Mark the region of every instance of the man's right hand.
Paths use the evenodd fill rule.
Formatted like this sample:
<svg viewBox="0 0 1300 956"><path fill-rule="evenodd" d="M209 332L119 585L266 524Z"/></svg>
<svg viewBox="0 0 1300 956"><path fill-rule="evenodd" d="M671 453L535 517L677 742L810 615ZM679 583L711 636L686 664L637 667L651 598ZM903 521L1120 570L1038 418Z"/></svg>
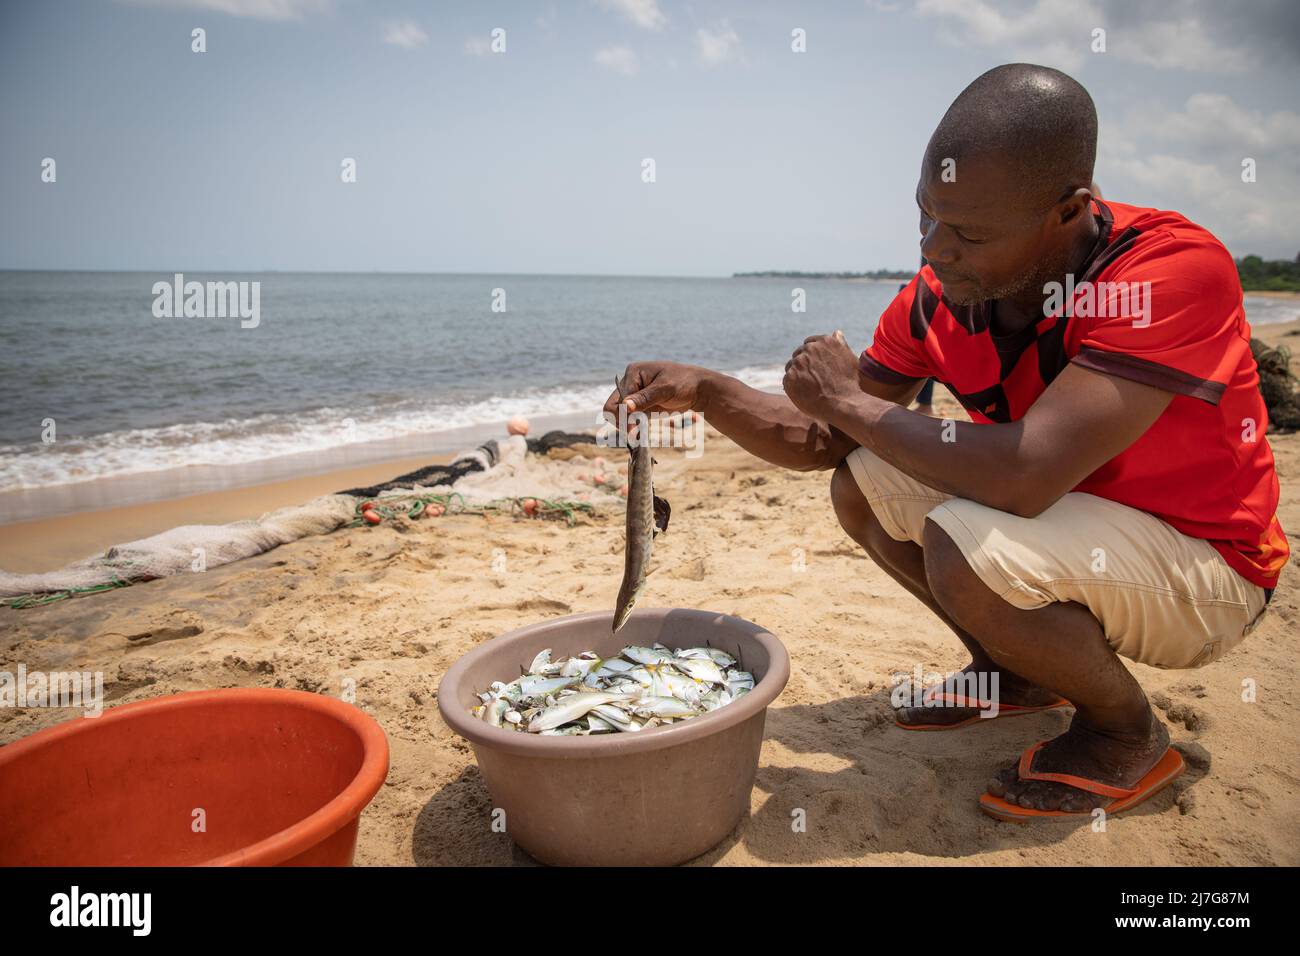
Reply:
<svg viewBox="0 0 1300 956"><path fill-rule="evenodd" d="M703 367L660 361L629 364L623 378L631 413L671 413L694 411L707 418L709 425L754 455L781 467L806 471L837 466L858 443L800 411L783 392L769 393L750 387L738 379ZM608 420L619 424L619 394L616 388L602 408ZM635 422L627 421L628 430L635 429Z"/></svg>
<svg viewBox="0 0 1300 956"><path fill-rule="evenodd" d="M629 412L674 412L698 410L701 384L712 372L701 367L661 361L633 362L625 371L622 381L629 391L625 399ZM616 388L605 402L603 412L617 420L618 416L619 394Z"/></svg>

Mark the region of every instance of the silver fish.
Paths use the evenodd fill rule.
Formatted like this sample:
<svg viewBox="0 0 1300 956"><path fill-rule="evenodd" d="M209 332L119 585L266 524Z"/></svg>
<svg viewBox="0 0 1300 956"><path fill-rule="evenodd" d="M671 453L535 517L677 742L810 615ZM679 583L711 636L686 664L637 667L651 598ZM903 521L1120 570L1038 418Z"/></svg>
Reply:
<svg viewBox="0 0 1300 956"><path fill-rule="evenodd" d="M566 677L571 676L584 677L594 669L598 669L602 662L600 658L593 653L584 652L584 654L569 658L561 667L559 674Z"/></svg>
<svg viewBox="0 0 1300 956"><path fill-rule="evenodd" d="M727 688L733 699L746 693L753 689L756 681L751 673L740 671L733 671L728 675Z"/></svg>
<svg viewBox="0 0 1300 956"><path fill-rule="evenodd" d="M526 672L508 683L492 680L486 692L475 695L480 703L470 711L485 723L504 730L554 735L605 735L642 730L700 716L729 704L753 689L757 679L726 653L705 647L671 649L657 642L649 646L628 645L610 659L590 650L555 659L548 650L540 653L530 662L534 672Z"/></svg>
<svg viewBox="0 0 1300 956"><path fill-rule="evenodd" d="M725 652L715 648L705 647L681 649L675 652L676 657L684 659L695 659L706 658L711 660L716 664L724 668L733 667L736 663L735 658Z"/></svg>
<svg viewBox="0 0 1300 956"><path fill-rule="evenodd" d="M491 726L500 727L505 714L511 710L509 701L503 698L498 698L487 704L486 704L481 717Z"/></svg>
<svg viewBox="0 0 1300 956"><path fill-rule="evenodd" d="M726 705L732 701L732 697L726 689L717 689L705 695L700 699L699 706L708 713Z"/></svg>
<svg viewBox="0 0 1300 956"><path fill-rule="evenodd" d="M635 682L643 687L648 688L653 685L655 675L648 667L642 666L627 672L624 676L626 680Z"/></svg>
<svg viewBox="0 0 1300 956"><path fill-rule="evenodd" d="M674 666L691 678L708 682L714 684L726 685L727 679L719 666L708 658L683 658L674 661Z"/></svg>
<svg viewBox="0 0 1300 956"><path fill-rule="evenodd" d="M626 523L625 568L617 599L612 628L615 633L625 624L636 601L644 588L646 575L652 552L654 535L658 529L666 531L670 514L669 502L653 494L652 471L654 461L651 454L648 418L642 413L634 412L639 427L636 439L626 436L629 454ZM629 394L624 380L615 379L620 402Z"/></svg>
<svg viewBox="0 0 1300 956"><path fill-rule="evenodd" d="M675 697L667 696L654 696L646 695L636 699L634 712L641 716L664 718L674 718L694 716L700 712L695 707L688 703Z"/></svg>
<svg viewBox="0 0 1300 956"><path fill-rule="evenodd" d="M614 732L616 729L614 725L597 715L593 712L586 715L586 719L590 733L601 733Z"/></svg>
<svg viewBox="0 0 1300 956"><path fill-rule="evenodd" d="M629 660L645 665L667 663L673 662L673 656L670 651L631 645L622 648L621 655Z"/></svg>
<svg viewBox="0 0 1300 956"><path fill-rule="evenodd" d="M628 732L641 730L641 726L633 720L630 714L613 704L595 706L588 715L588 721L593 716L598 717L617 731Z"/></svg>
<svg viewBox="0 0 1300 956"><path fill-rule="evenodd" d="M518 679L517 685L519 698L528 698L553 694L579 683L582 679L578 676L560 677L543 677L531 675L527 675Z"/></svg>
<svg viewBox="0 0 1300 956"><path fill-rule="evenodd" d="M536 733L557 728L586 715L596 706L609 703L616 700L623 699L623 695L594 692L579 692L564 698L534 717L528 725L528 731Z"/></svg>
<svg viewBox="0 0 1300 956"><path fill-rule="evenodd" d="M613 659L604 660L601 665L591 676L598 678L611 678L634 669L637 665L629 661L623 660L620 658L611 658Z"/></svg>
<svg viewBox="0 0 1300 956"><path fill-rule="evenodd" d="M648 691L650 683L642 684L632 680L617 680L608 682L603 689L613 692L633 696L637 696Z"/></svg>

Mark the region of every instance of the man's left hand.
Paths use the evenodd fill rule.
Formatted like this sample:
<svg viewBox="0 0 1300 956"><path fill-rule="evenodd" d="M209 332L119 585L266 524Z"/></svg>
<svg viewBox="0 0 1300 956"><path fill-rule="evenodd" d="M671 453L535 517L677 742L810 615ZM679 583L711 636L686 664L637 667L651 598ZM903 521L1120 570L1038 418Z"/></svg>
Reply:
<svg viewBox="0 0 1300 956"><path fill-rule="evenodd" d="M839 330L831 335L811 336L793 354L785 369L783 389L794 405L802 411L822 421L829 420L832 410L843 400L859 393L857 358Z"/></svg>

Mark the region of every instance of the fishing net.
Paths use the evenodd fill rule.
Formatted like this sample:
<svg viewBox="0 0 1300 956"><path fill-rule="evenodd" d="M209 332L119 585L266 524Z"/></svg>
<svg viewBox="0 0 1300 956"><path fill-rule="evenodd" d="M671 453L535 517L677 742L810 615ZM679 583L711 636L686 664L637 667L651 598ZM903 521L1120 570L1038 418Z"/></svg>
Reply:
<svg viewBox="0 0 1300 956"><path fill-rule="evenodd" d="M1279 433L1293 432L1300 428L1300 396L1297 392L1297 379L1290 367L1291 353L1286 346L1270 346L1257 339L1251 339L1251 349L1258 366L1260 381L1259 387L1269 414L1270 430Z"/></svg>
<svg viewBox="0 0 1300 956"><path fill-rule="evenodd" d="M533 454L546 455L563 460L577 454L587 454L594 457L591 453L599 454L600 450L592 434L584 433L571 433L557 430L545 434L537 439L529 439L527 443L528 451Z"/></svg>
<svg viewBox="0 0 1300 956"><path fill-rule="evenodd" d="M375 501L377 512L384 518L420 518L429 505L439 504L446 513L502 513L575 523L579 516L605 508L622 508L624 499L617 494L618 475L611 467L608 485L595 483L591 458L601 451L590 434L551 432L534 441L518 436L486 443L458 455L450 464L425 467L372 487L355 488L269 513L257 519L221 525L187 525L110 548L107 552L43 574L14 574L0 570L0 601L18 609L88 593L94 593L182 573L207 570L264 552L294 540L364 523L360 508L366 501Z"/></svg>
<svg viewBox="0 0 1300 956"><path fill-rule="evenodd" d="M623 508L624 500L617 492L622 479L606 462L607 480L597 483L595 462L604 457L591 434L554 432L526 442L522 435L487 443L459 456L448 465L423 468L379 485L345 492L358 497L356 523L362 523L361 507L371 501L382 516L418 518L429 505L439 504L446 513L506 513L560 519L572 525L580 514L593 514L602 508ZM532 502L527 512L523 509L526 502Z"/></svg>
<svg viewBox="0 0 1300 956"><path fill-rule="evenodd" d="M491 440L470 451L462 452L448 465L431 465L397 477L381 484L345 490L338 493L363 498L373 498L389 491L450 486L470 473L492 469L503 457L514 461L522 455L526 447L522 436L512 436L504 441Z"/></svg>
<svg viewBox="0 0 1300 956"><path fill-rule="evenodd" d="M556 430L535 439L513 436L500 441L491 440L471 451L461 453L449 464L427 466L380 484L344 490L338 493L364 498L373 498L390 491L407 491L418 488L439 488L454 484L472 473L489 471L499 463L517 466L530 454L564 460L582 453L594 458L600 451L593 435L586 433L572 433Z"/></svg>
<svg viewBox="0 0 1300 956"><path fill-rule="evenodd" d="M189 525L177 527L153 536L114 546L101 555L79 561L54 572L21 575L0 571L0 596L16 607L32 606L80 593L100 591L181 573L208 570L242 558L253 556L307 535L328 533L353 519L354 499L329 494L302 505L279 509L254 520L246 520L223 525Z"/></svg>

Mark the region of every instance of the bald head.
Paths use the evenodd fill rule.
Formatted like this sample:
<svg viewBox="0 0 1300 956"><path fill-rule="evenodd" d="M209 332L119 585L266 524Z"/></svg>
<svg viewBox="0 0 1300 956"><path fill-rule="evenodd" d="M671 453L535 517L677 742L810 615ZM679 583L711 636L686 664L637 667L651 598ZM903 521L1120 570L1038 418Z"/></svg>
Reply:
<svg viewBox="0 0 1300 956"><path fill-rule="evenodd" d="M1056 281L1087 257L1100 228L1091 206L1091 182L1096 149L1097 119L1093 102L1081 85L1058 70L1026 64L1010 64L988 71L969 85L949 107L927 147L917 188L922 254L942 284L945 297L957 304L1024 297L1027 302L1049 280Z"/></svg>
<svg viewBox="0 0 1300 956"><path fill-rule="evenodd" d="M952 158L959 172L966 164L996 164L1006 172L1008 181L1016 184L1018 195L1004 197L1004 201L1038 209L1046 208L1074 190L1090 186L1096 154L1097 118L1093 101L1082 85L1059 70L1028 64L1007 64L987 71L971 83L950 106L932 136L926 152L926 165L933 169Z"/></svg>

